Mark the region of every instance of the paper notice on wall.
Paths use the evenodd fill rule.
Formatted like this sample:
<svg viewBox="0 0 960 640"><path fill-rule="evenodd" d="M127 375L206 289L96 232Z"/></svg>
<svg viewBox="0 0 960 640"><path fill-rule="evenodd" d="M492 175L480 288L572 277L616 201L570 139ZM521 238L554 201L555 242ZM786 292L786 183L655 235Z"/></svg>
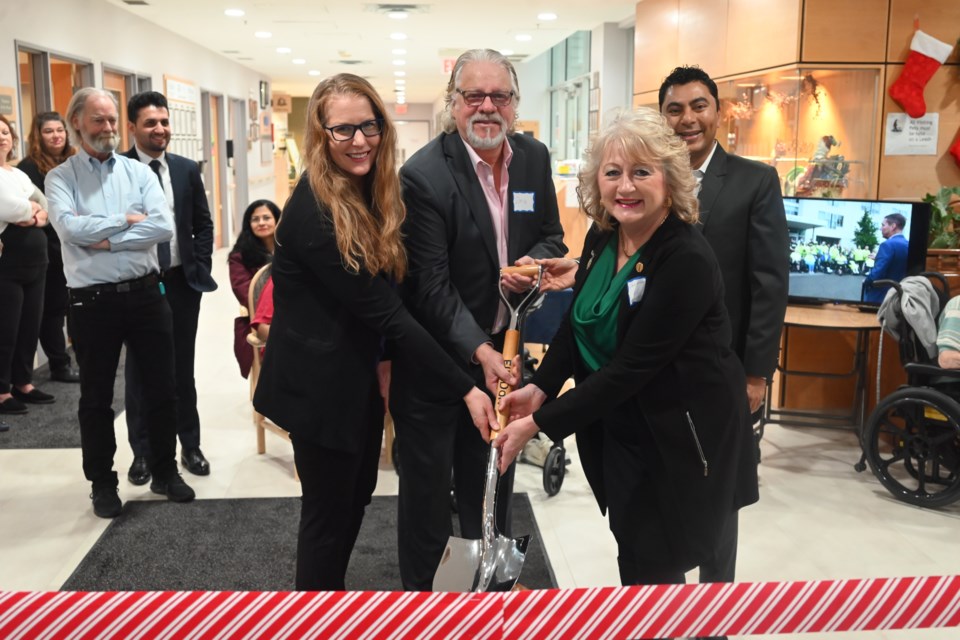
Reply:
<svg viewBox="0 0 960 640"><path fill-rule="evenodd" d="M892 113L887 115L884 155L936 155L936 148L938 136L939 113L929 113L919 118L912 118L903 113Z"/></svg>

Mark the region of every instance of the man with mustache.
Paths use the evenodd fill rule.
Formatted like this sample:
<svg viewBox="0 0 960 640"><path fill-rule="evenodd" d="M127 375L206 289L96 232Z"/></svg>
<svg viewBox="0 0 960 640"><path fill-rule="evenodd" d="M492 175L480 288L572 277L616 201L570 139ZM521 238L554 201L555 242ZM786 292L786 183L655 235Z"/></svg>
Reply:
<svg viewBox="0 0 960 640"><path fill-rule="evenodd" d="M188 502L196 496L178 473L176 463L176 421L172 318L159 277L157 244L172 239L173 218L159 182L147 165L116 154L118 110L113 94L101 89L83 88L72 97L65 117L81 147L75 155L48 173L45 183L51 220L61 240L65 274L70 296L69 318L77 359L82 372L78 413L84 474L92 486L93 513L102 518L113 518L123 512L113 460L116 449L112 403L114 382L123 343L136 356L143 385L142 401L145 427L151 451L147 461L153 480L150 490L176 502Z"/></svg>
<svg viewBox="0 0 960 640"><path fill-rule="evenodd" d="M529 136L513 133L519 92L514 66L497 51L478 49L465 52L455 63L447 89L442 133L411 157L399 171L407 210L405 242L409 258L409 272L404 284L405 300L415 316L478 383L494 393L499 379L513 379L504 366L501 353L508 316L497 292L500 267L532 263L534 259L562 256L566 252L547 147ZM400 359L393 362L390 408L396 425L400 473L398 534L401 580L406 590L429 590L451 530L449 494L452 468L462 537L480 539L483 487L488 449L458 398L443 397L428 380L423 380L417 363ZM513 468L499 480L497 524L500 531L510 536L510 502L513 480ZM530 288L530 278L506 276L503 285L514 293Z"/></svg>
<svg viewBox="0 0 960 640"><path fill-rule="evenodd" d="M725 301L731 322L734 350L740 359L747 377L747 393L750 410L757 421L767 387L777 365L781 331L787 303L789 268L789 240L778 174L773 167L726 153L716 139L720 111L717 84L696 65L675 68L664 80L659 91L660 110L676 134L686 142L697 181L701 228L718 259L725 286ZM737 519L733 516L711 563L700 566L700 582L733 582L735 575L737 540ZM756 491L756 477L740 478L742 492Z"/></svg>
<svg viewBox="0 0 960 640"><path fill-rule="evenodd" d="M214 227L198 165L193 160L166 151L171 137L169 108L165 95L149 90L135 95L127 101L128 130L136 142L124 155L151 168L162 186L168 206L174 215L174 236L169 243L159 243L157 250L165 296L172 310L173 318L177 416L176 427L181 446L181 465L193 474L204 476L210 474L210 466L200 448L200 423L194 374L195 346L202 292L212 292L218 287L211 276ZM128 472L128 480L135 485L145 484L151 478L146 459L150 449L144 426L144 418L140 399L144 390L132 352L128 350L126 372L126 414L129 441L135 458Z"/></svg>

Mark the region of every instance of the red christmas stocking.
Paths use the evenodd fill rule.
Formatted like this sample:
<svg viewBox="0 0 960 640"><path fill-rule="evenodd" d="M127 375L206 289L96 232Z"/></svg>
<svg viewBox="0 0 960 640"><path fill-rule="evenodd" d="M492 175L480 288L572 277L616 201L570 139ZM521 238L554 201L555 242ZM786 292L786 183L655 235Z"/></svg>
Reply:
<svg viewBox="0 0 960 640"><path fill-rule="evenodd" d="M949 152L953 157L958 165L960 165L960 132L957 137L950 148L949 147Z"/></svg>
<svg viewBox="0 0 960 640"><path fill-rule="evenodd" d="M913 37L909 53L902 73L889 89L889 95L912 119L921 117L927 112L923 96L924 89L929 80L950 54L953 46L940 41L917 29Z"/></svg>

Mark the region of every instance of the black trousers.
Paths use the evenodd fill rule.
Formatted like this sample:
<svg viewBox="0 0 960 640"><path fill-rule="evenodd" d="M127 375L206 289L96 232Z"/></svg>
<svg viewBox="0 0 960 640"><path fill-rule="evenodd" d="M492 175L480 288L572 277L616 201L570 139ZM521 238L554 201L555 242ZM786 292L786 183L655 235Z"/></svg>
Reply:
<svg viewBox="0 0 960 640"><path fill-rule="evenodd" d="M465 539L482 539L483 492L490 447L481 437L461 399L436 401L410 393L407 384L395 384L391 391L391 412L396 430L400 473L398 508L398 549L401 578L404 590L431 591L435 572L452 531L450 492L452 472L458 509L460 536ZM497 529L506 536L511 536L512 499L515 464L499 480L496 507ZM406 363L394 361L393 381L427 384L414 370L405 370Z"/></svg>
<svg viewBox="0 0 960 640"><path fill-rule="evenodd" d="M142 411L151 451L146 461L154 477L165 478L177 471L175 456L176 449L172 318L170 309L157 284L143 289L121 293L98 293L75 289L70 291L70 321L76 355L81 371L81 391L78 414L80 425L84 475L94 485L118 486L117 476L113 469L116 440L114 430L113 391L121 349L124 343L135 355L143 384Z"/></svg>
<svg viewBox="0 0 960 640"><path fill-rule="evenodd" d="M344 428L361 429L366 436L360 452L351 453L324 447L297 436L292 437L295 462L301 483L302 501L296 560L296 589L304 591L345 590L345 577L350 557L361 526L366 506L370 503L377 481L377 473L383 433L383 403L375 383L366 393L369 410L364 424L342 426Z"/></svg>
<svg viewBox="0 0 960 640"><path fill-rule="evenodd" d="M32 382L33 367L42 311L46 265L7 268L0 272L0 393L9 393L12 385L22 386Z"/></svg>
<svg viewBox="0 0 960 640"><path fill-rule="evenodd" d="M197 328L202 294L188 284L182 266L165 273L163 279L166 298L172 313L175 381L176 387L176 430L182 447L187 449L200 447L200 423L197 405L197 395L194 371ZM125 372L125 404L129 443L135 456L148 456L151 451L143 414L143 382L135 353L128 348Z"/></svg>
<svg viewBox="0 0 960 640"><path fill-rule="evenodd" d="M47 268L43 302L43 310L39 333L39 343L48 359L51 371L69 367L71 360L68 354L64 331L65 320L67 313L69 300L63 268L63 265L58 246L56 254L50 247L49 257L50 261Z"/></svg>

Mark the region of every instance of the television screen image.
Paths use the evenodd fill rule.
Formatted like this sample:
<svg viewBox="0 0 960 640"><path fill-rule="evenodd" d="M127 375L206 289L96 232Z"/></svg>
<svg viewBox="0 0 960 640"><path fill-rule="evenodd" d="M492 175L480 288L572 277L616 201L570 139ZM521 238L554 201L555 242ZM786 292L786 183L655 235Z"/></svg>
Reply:
<svg viewBox="0 0 960 640"><path fill-rule="evenodd" d="M868 286L870 282L882 279L900 280L907 275L914 275L924 269L930 210L927 203L857 200L836 200L786 197L784 204L790 238L790 258L789 297L793 303L816 303L827 302L874 306L882 302L887 288L875 289Z"/></svg>

